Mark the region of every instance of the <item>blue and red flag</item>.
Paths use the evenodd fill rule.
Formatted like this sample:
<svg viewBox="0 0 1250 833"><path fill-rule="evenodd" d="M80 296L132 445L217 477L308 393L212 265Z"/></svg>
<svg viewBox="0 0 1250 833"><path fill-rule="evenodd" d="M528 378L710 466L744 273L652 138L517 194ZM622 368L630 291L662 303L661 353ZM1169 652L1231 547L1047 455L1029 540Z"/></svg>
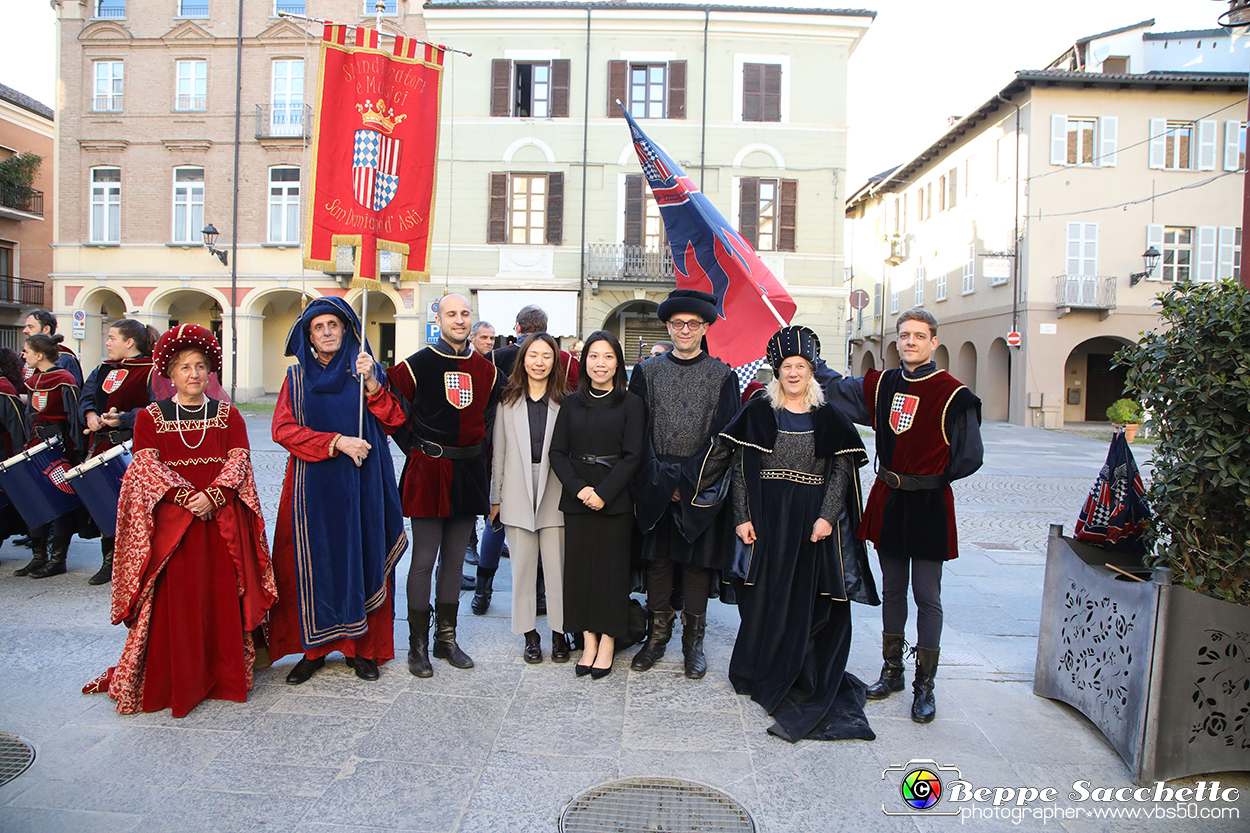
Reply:
<svg viewBox="0 0 1250 833"><path fill-rule="evenodd" d="M767 341L781 326L778 315L788 324L796 312L795 302L757 255L752 247L725 219L671 158L649 139L626 110L625 114L642 170L653 193L663 219L672 254L679 288L705 291L717 296L719 317L706 334L709 352L735 368L758 367L766 350ZM754 371L739 373L753 377Z"/></svg>

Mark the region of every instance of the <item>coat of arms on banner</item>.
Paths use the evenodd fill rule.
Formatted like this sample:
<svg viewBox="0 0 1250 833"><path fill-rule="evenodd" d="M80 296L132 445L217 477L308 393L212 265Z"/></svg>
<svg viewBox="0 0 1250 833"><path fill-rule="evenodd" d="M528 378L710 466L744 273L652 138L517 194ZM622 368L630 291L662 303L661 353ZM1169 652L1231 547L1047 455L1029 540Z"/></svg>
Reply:
<svg viewBox="0 0 1250 833"><path fill-rule="evenodd" d="M463 409L469 406L473 401L472 380L471 374L459 372L447 372L445 376L445 389L447 400L458 409Z"/></svg>
<svg viewBox="0 0 1250 833"><path fill-rule="evenodd" d="M919 397L912 395L895 392L891 404L891 410L889 419L891 427L896 434L901 434L911 427L920 402Z"/></svg>
<svg viewBox="0 0 1250 833"><path fill-rule="evenodd" d="M32 407L37 411L43 411L48 403L48 392L44 391L35 391L30 394L30 402Z"/></svg>
<svg viewBox="0 0 1250 833"><path fill-rule="evenodd" d="M388 135L406 116L396 116L392 108L388 108L384 100L378 99L375 105L371 100L356 106L367 129L355 130L352 168L354 194L357 202L367 209L378 211L386 207L395 195L399 184L399 164L402 142Z"/></svg>
<svg viewBox="0 0 1250 833"><path fill-rule="evenodd" d="M118 368L109 372L101 385L101 389L106 393L110 394L119 389L130 372L126 369Z"/></svg>

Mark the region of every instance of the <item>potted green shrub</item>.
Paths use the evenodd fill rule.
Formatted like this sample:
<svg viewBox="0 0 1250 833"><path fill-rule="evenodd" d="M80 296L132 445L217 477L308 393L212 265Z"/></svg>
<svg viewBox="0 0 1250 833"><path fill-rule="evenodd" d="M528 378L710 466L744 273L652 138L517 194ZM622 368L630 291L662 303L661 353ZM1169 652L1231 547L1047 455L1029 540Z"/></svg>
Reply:
<svg viewBox="0 0 1250 833"><path fill-rule="evenodd" d="M1088 546L1062 536L1062 527L1051 527L1034 689L1037 694L1069 703L1090 718L1116 747L1139 784L1200 773L1250 770L1250 434L1250 292L1237 282L1179 284L1160 296L1161 326L1116 356L1128 368L1127 388L1151 412L1157 438L1147 499L1153 512L1145 559ZM1150 576L1148 581L1134 581L1105 565Z"/></svg>
<svg viewBox="0 0 1250 833"><path fill-rule="evenodd" d="M1144 417L1144 411L1139 402L1126 398L1117 399L1105 412L1110 422L1117 426L1122 426L1125 431L1126 439L1129 443L1133 442Z"/></svg>

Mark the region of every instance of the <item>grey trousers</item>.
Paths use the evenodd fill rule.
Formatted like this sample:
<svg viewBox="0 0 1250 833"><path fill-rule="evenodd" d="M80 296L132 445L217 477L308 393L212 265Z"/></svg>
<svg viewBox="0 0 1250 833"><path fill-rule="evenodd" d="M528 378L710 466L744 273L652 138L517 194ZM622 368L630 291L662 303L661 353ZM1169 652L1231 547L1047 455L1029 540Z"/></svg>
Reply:
<svg viewBox="0 0 1250 833"><path fill-rule="evenodd" d="M563 595L564 527L547 527L534 532L517 527L505 526L505 534L511 555L512 577L512 629L514 634L520 635L536 629L536 584L539 561L541 559L547 591L547 622L551 630L563 633Z"/></svg>
<svg viewBox="0 0 1250 833"><path fill-rule="evenodd" d="M430 605L431 582L436 558L439 562L436 602L442 604L456 603L459 599L465 551L476 521L476 516L458 516L446 518L411 518L412 540L412 557L406 586L409 609L428 610Z"/></svg>

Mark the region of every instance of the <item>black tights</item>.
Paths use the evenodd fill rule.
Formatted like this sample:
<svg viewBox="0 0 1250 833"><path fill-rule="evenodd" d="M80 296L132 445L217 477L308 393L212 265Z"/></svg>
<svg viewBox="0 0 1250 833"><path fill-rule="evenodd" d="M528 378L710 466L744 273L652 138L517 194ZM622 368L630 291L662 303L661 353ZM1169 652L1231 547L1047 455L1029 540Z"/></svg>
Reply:
<svg viewBox="0 0 1250 833"><path fill-rule="evenodd" d="M939 648L943 622L943 614L940 595L943 562L917 559L878 552L883 575L882 604L883 633L903 634L908 615L907 592L909 577L918 612L917 619L917 647Z"/></svg>
<svg viewBox="0 0 1250 833"><path fill-rule="evenodd" d="M459 599L465 553L477 520L474 516L458 516L447 518L412 518L412 560L407 579L406 589L409 608L416 610L428 610L435 562L439 561L436 595L436 602L440 604L456 603Z"/></svg>
<svg viewBox="0 0 1250 833"><path fill-rule="evenodd" d="M672 599L674 562L666 558L658 558L648 564L647 579L647 597L649 610L669 609ZM684 601L683 610L693 615L702 615L706 613L709 594L710 571L706 568L687 564L681 564Z"/></svg>

